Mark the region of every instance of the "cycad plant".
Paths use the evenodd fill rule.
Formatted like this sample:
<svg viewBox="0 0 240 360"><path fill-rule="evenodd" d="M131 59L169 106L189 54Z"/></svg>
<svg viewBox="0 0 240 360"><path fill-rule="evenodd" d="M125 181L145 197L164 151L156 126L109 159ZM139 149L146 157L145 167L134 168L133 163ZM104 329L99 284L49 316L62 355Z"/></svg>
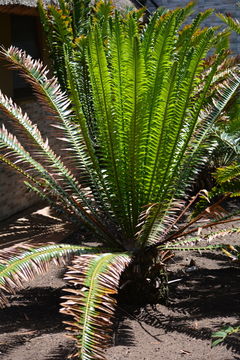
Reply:
<svg viewBox="0 0 240 360"><path fill-rule="evenodd" d="M225 113L222 118L221 117L212 128L212 130L209 136L216 141L217 145L209 158L208 162L198 178L198 180L195 185L197 189L202 188L208 189L208 200L204 200L201 205L205 206L210 199L214 200L217 197L222 196L226 199L226 196L236 197L240 195L240 189L239 176L240 172L239 168L240 158L240 130L238 112L239 93L237 92L230 104L227 108ZM200 203L198 205L199 208Z"/></svg>
<svg viewBox="0 0 240 360"><path fill-rule="evenodd" d="M238 90L229 103L225 111L212 128L210 135L212 137L216 140L217 144L203 172L200 176L202 180L201 184L210 190L208 193L208 199L215 199L221 195L225 198L229 196L235 197L240 195L240 185L239 180L240 170L239 171L240 156L240 95ZM234 31L240 34L240 25L239 20L232 17L230 13L225 15L220 13L216 15L228 25L227 31L229 30ZM235 64L239 63L239 56L231 57L226 60L221 72L220 71L220 76L224 76L224 68L227 69ZM218 82L219 73L216 77L216 82ZM201 205L206 204L206 198ZM214 93L214 84L211 89ZM208 61L212 61L211 56Z"/></svg>
<svg viewBox="0 0 240 360"><path fill-rule="evenodd" d="M228 148L227 155L224 162L220 164L217 170L215 175L217 182L224 191L232 193L233 196L240 196L240 185L239 181L240 173L240 129L239 106L239 93L237 93L235 101L228 112L229 119L224 124L217 127L218 132L217 135L220 140L223 144L223 147ZM218 14L218 17L226 23L230 29L240 35L240 24L238 19L232 18L230 14L225 15L221 14Z"/></svg>
<svg viewBox="0 0 240 360"><path fill-rule="evenodd" d="M227 194L232 197L240 197L240 133L239 124L237 124L237 130L228 132L224 131L220 126L216 128L217 132L217 139L219 144L217 148L219 152L216 157L219 162L220 158L220 163L215 162L215 166L218 165L217 169L214 171L213 175L216 180L216 184L211 191L212 195L215 196L218 194Z"/></svg>
<svg viewBox="0 0 240 360"><path fill-rule="evenodd" d="M112 317L116 300L115 295L119 286L126 289L129 284L133 284L134 291L152 291L161 277L164 260L170 256L169 251L186 245L194 239L183 240L187 226L178 227L178 223L188 209L186 193L199 170L214 147L214 143L205 140L210 129L239 86L240 80L238 67L232 68L216 90L214 99L209 96L214 77L227 54L223 51L216 55L214 63L205 71L205 58L209 50L217 45L220 38L212 28L199 29L199 24L211 11L199 14L192 23L182 27L191 6L181 9L156 12L147 25L142 24L142 12L133 12L123 16L116 12L97 17L92 20L86 33L71 40L71 48L64 46L63 51L67 93L63 92L55 77L49 78L45 67L22 51L12 47L1 52L13 68L18 70L31 85L40 102L50 113L50 122L56 129L56 136L62 141L66 156L56 154L26 114L6 96L0 95L1 108L11 118L17 134L12 134L3 126L0 132L1 160L26 177L25 184L58 211L63 212L71 219L79 221L90 230L89 241L98 243L96 247L79 245L51 244L40 246L24 244L1 252L0 278L1 298L0 306L7 303L6 293L12 293L25 281L40 273L46 271L50 262L65 263L74 256L72 263L66 275L66 280L71 284L61 310L73 317L73 321L68 323L77 342L79 359L104 359L102 350L108 343ZM59 33L64 34L68 18L61 11L50 9L57 16ZM86 80L89 91L89 99L83 95ZM83 60L86 67L87 77L83 80Z"/></svg>

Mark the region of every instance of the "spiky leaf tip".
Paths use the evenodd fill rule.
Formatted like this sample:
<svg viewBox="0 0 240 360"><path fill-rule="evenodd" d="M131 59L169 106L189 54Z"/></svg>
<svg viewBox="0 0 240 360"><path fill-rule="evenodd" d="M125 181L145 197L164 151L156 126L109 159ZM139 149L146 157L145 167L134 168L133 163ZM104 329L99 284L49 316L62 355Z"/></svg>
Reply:
<svg viewBox="0 0 240 360"><path fill-rule="evenodd" d="M116 300L114 296L117 292L120 276L132 258L125 254L118 254L106 253L98 255L85 255L76 257L73 262L73 266L70 266L65 278L68 282L74 285L74 288L65 290L71 294L63 297L66 301L62 305L61 312L73 317L73 321L69 322L64 322L68 325L67 329L73 333L72 337L77 341L77 346L78 350L75 355L83 360L104 359L103 351L109 343L111 331L112 319L116 304Z"/></svg>
<svg viewBox="0 0 240 360"><path fill-rule="evenodd" d="M90 248L82 246L77 246L65 244L47 244L44 246L38 246L31 244L19 244L19 247L12 247L5 249L0 254L0 308L5 307L8 303L8 299L5 294L13 294L19 288L21 288L24 282L28 282L33 279L36 275L43 274L47 272L51 263L53 263L60 265L68 263L73 255L99 251L95 248Z"/></svg>

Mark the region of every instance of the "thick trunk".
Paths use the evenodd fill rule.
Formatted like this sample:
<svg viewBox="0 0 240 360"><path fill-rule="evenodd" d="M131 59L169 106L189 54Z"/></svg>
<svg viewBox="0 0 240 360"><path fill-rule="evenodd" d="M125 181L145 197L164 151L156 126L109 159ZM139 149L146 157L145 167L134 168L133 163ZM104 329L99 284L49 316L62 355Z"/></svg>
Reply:
<svg viewBox="0 0 240 360"><path fill-rule="evenodd" d="M151 252L143 252L137 255L132 263L124 273L121 279L120 285L119 298L120 302L122 302L133 305L142 305L148 303L166 302L168 295L168 283L166 266L162 260L162 254L155 250Z"/></svg>

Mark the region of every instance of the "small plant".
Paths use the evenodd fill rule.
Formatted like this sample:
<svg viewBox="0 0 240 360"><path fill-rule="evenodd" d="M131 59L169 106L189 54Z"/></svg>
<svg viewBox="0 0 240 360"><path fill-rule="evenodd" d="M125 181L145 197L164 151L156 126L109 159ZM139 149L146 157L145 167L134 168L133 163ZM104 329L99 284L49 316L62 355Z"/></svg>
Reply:
<svg viewBox="0 0 240 360"><path fill-rule="evenodd" d="M240 160L240 137L239 114L239 94L237 91L235 100L231 106L228 112L228 120L224 122L217 127L217 134L218 138L222 144L222 153L224 153L222 162L218 166L218 168L215 174L216 179L221 188L225 193L230 192L232 196L240 196L240 168L239 164ZM232 31L234 31L240 34L240 24L238 20L233 18L230 14L225 15L221 14L218 14L218 17L226 23Z"/></svg>
<svg viewBox="0 0 240 360"><path fill-rule="evenodd" d="M212 342L211 346L213 347L219 344L225 340L227 336L229 336L235 333L236 333L240 332L240 326L235 327L229 326L225 326L219 331L213 333L212 336Z"/></svg>
<svg viewBox="0 0 240 360"><path fill-rule="evenodd" d="M184 239L188 226L192 225L205 214L200 215L183 227L179 223L195 199L187 202L187 193L199 170L206 162L215 145L206 136L240 85L239 70L237 66L230 68L224 78L215 85L214 98L211 94L215 76L228 54L223 50L215 56L215 61L207 68L205 58L209 50L217 46L220 36L211 28L199 28L200 22L210 14L210 10L200 14L188 26L182 27L192 6L172 11L158 10L145 27L141 20L143 12L132 12L123 16L117 11L112 13L101 4L101 16L96 15L84 34L72 35L71 15L74 2L68 1L65 7L66 11L49 8L58 26L56 32L69 38L62 50L64 70L62 80L68 93L63 92L55 77L49 78L45 67L22 51L12 47L1 52L4 57L31 85L40 102L49 112L52 125L56 128L56 136L64 144L65 156L57 155L26 114L10 99L0 93L0 107L12 120L16 133L12 134L3 125L0 131L1 160L24 176L26 186L42 198L48 201L53 208L90 229L89 241L96 241L99 247L59 244L39 245L23 244L0 253L0 305L5 306L8 300L7 294L15 292L22 283L47 270L51 261L66 263L74 256L65 278L71 285L60 310L74 318L68 325L76 340L78 349L75 355L83 360L103 359L103 348L108 344L116 298L112 295L117 293L119 286L139 297L146 297L155 302L162 294L164 274L166 261L176 249L190 249L189 245L196 237ZM87 83L89 98L84 90ZM191 232L199 230L197 225Z"/></svg>
<svg viewBox="0 0 240 360"><path fill-rule="evenodd" d="M229 336L236 333L240 333L240 326L235 326L225 325L222 329L212 334L212 341L211 346L213 347L221 343L222 342ZM235 246L230 245L222 247L222 250L226 256L227 255L232 261L240 261L240 246Z"/></svg>
<svg viewBox="0 0 240 360"><path fill-rule="evenodd" d="M227 106L226 110L223 114L213 126L209 136L216 140L217 145L213 151L204 171L199 177L204 179L199 181L201 185L200 186L208 189L208 199L215 199L221 196L225 197L239 197L240 193L240 128L239 124L240 122L239 91L237 91ZM231 30L240 34L240 24L238 20L233 18L230 14L217 14L217 16L227 24L229 28L225 31ZM228 59L225 63L225 67L226 71L230 67L239 62L238 56ZM207 203L206 198L197 205L201 210ZM220 77L224 76L224 70L221 71ZM209 61L212 61L210 57Z"/></svg>

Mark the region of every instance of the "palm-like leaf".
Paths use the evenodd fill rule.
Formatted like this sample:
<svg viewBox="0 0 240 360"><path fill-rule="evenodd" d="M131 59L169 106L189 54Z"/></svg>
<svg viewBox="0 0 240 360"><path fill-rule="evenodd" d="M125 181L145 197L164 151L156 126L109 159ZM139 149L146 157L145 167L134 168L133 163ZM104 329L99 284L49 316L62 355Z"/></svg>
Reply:
<svg viewBox="0 0 240 360"><path fill-rule="evenodd" d="M43 274L47 271L51 262L59 265L68 263L73 255L78 255L91 252L96 252L96 249L82 246L66 245L62 244L58 245L48 244L49 245L39 247L31 245L18 245L18 247L6 249L0 253L0 287L4 292L0 292L0 307L4 307L8 301L4 293L14 293L17 288L21 287L22 283L26 282L34 278L38 274Z"/></svg>
<svg viewBox="0 0 240 360"><path fill-rule="evenodd" d="M210 194L212 196L216 196L216 194L223 193L228 194L232 197L239 197L240 195L240 167L239 163L233 162L232 164L227 166L223 167L217 169L214 175L216 179L217 183L217 184L212 190Z"/></svg>
<svg viewBox="0 0 240 360"><path fill-rule="evenodd" d="M238 33L239 35L240 33L240 21L239 23L238 19L234 19L231 15L225 15L220 13L216 15L227 24L231 29L232 30Z"/></svg>
<svg viewBox="0 0 240 360"><path fill-rule="evenodd" d="M93 359L104 359L103 350L109 343L109 336L111 332L111 321L115 309L116 299L113 295L117 293L118 289L119 281L121 274L129 263L131 258L125 254L116 254L107 253L100 255L86 255L75 258L65 277L66 280L78 288L65 290L71 294L63 297L66 301L62 305L61 312L73 316L74 322L66 323L71 326L67 328L72 331L76 340L79 349L76 355L82 360Z"/></svg>
<svg viewBox="0 0 240 360"><path fill-rule="evenodd" d="M221 184L232 180L240 176L240 165L238 164L233 164L224 168L220 168L217 170L217 174L216 174L218 182Z"/></svg>

